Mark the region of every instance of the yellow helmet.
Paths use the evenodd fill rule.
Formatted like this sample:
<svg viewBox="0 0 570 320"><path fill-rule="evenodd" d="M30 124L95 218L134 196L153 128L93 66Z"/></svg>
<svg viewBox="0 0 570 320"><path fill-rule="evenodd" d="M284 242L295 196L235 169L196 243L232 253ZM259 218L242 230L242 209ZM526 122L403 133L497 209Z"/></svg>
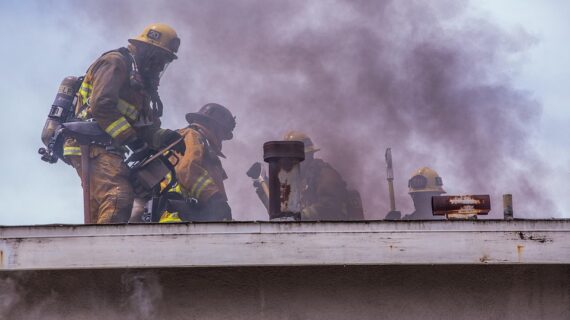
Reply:
<svg viewBox="0 0 570 320"><path fill-rule="evenodd" d="M166 51L170 54L172 59L176 59L177 58L176 54L179 48L180 44L180 40L177 35L176 31L171 27L165 24L157 23L153 23L155 24L148 25L139 36L133 39L127 40L131 43L137 42L144 43L160 48Z"/></svg>
<svg viewBox="0 0 570 320"><path fill-rule="evenodd" d="M297 131L289 131L283 136L283 140L288 141L300 141L304 143L305 147L304 153L318 152L320 149L315 147L311 139L304 133Z"/></svg>
<svg viewBox="0 0 570 320"><path fill-rule="evenodd" d="M423 192L433 192L446 193L444 189L442 188L443 184L442 179L435 170L427 167L422 167L417 170L413 173L411 178L408 182L409 192L410 194L414 193Z"/></svg>

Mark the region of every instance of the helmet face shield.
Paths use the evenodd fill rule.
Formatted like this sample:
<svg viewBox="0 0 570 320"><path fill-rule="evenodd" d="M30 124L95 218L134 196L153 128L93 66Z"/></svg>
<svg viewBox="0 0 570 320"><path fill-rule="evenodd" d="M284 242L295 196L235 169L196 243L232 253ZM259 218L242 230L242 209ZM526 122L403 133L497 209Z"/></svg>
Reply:
<svg viewBox="0 0 570 320"><path fill-rule="evenodd" d="M435 178L435 182L436 186L443 186L442 178L438 176L436 177Z"/></svg>
<svg viewBox="0 0 570 320"><path fill-rule="evenodd" d="M167 68L170 64L172 62L167 62L166 64L165 62L163 69L159 74L158 76L159 80L161 79L165 72Z"/></svg>
<svg viewBox="0 0 570 320"><path fill-rule="evenodd" d="M408 187L414 189L424 189L427 185L428 181L426 177L422 175L416 175L410 179L408 183Z"/></svg>
<svg viewBox="0 0 570 320"><path fill-rule="evenodd" d="M162 49L153 47L149 45L139 45L137 51L137 55L139 58L140 64L139 69L144 78L155 86L157 86L160 80L169 64L173 61L170 55Z"/></svg>
<svg viewBox="0 0 570 320"><path fill-rule="evenodd" d="M172 59L173 60L177 58L177 57L175 54L177 53L181 42L179 38L177 37L171 39L168 45L168 47L172 53L171 55Z"/></svg>

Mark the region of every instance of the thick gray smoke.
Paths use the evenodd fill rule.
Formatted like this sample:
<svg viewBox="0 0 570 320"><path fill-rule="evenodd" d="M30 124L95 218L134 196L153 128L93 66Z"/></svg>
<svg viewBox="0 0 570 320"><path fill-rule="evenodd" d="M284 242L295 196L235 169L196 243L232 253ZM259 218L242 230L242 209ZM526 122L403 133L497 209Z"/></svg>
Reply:
<svg viewBox="0 0 570 320"><path fill-rule="evenodd" d="M165 124L180 127L185 125L183 114L197 109L208 101L228 105L237 117L236 139L223 146L228 158L224 163L230 177L227 188L236 219L262 219L267 218L244 173L252 162L261 160L261 147L264 141L278 139L289 129L305 130L322 150L318 155L335 166L350 184L362 193L367 219L381 219L388 210L384 157L385 147L393 147L397 204L404 213L412 210L406 187L411 173L419 167L430 166L439 172L449 194L491 194L496 215L500 213L500 196L504 193L514 193L516 214L534 217L553 209L552 202L537 189L547 172L530 145L530 137L538 125L541 109L530 93L514 89L510 79L518 68L514 62L535 40L523 32L511 34L472 13L468 1L392 1L388 0L284 1L241 1L219 0L189 3L185 1L125 2L99 1L77 9L104 33L116 36L134 35L148 23L159 20L176 27L182 39L179 59L172 64L162 82L161 93L166 106ZM101 43L101 52L109 49Z"/></svg>
<svg viewBox="0 0 570 320"><path fill-rule="evenodd" d="M21 300L21 293L22 289L16 280L12 278L2 277L0 280L0 318L6 319L9 313Z"/></svg>
<svg viewBox="0 0 570 320"><path fill-rule="evenodd" d="M152 319L157 319L163 299L163 288L159 276L152 271L138 271L117 271L120 283L85 276L82 278L48 272L13 272L0 276L0 319L46 319L50 320L73 319L85 320L100 319L135 319L139 320ZM86 287L91 287L91 290L81 290Z"/></svg>
<svg viewBox="0 0 570 320"><path fill-rule="evenodd" d="M142 320L151 319L156 319L157 307L162 298L162 287L159 279L157 275L151 271L135 271L137 272L125 273L122 277L123 287L125 290L124 294L127 296L126 303L126 315L124 319Z"/></svg>
<svg viewBox="0 0 570 320"><path fill-rule="evenodd" d="M0 319L28 319L32 320L41 319L53 319L50 317L46 317L44 313L53 306L56 302L60 302L60 298L56 292L46 292L40 301L31 301L27 300L31 292L23 283L25 283L30 280L30 273L21 272L14 272L9 274L5 274L0 277Z"/></svg>

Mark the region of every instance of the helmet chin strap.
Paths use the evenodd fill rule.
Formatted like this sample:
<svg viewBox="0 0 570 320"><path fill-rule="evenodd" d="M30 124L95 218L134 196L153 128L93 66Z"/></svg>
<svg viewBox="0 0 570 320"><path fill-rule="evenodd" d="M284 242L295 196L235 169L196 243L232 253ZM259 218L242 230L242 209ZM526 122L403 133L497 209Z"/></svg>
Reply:
<svg viewBox="0 0 570 320"><path fill-rule="evenodd" d="M161 79L165 72L167 68L170 64L170 62L166 62L168 63L165 63L163 70L160 72L158 76L159 80Z"/></svg>
<svg viewBox="0 0 570 320"><path fill-rule="evenodd" d="M159 95L158 91L159 81L160 80L157 76L157 78L147 80L148 84L147 87L148 93L149 93L152 105L152 109L155 115L155 116L160 117L163 115L163 104Z"/></svg>
<svg viewBox="0 0 570 320"><path fill-rule="evenodd" d="M158 91L155 91L154 94L155 95L151 94L152 107L156 117L161 117L163 114L163 104L158 94Z"/></svg>

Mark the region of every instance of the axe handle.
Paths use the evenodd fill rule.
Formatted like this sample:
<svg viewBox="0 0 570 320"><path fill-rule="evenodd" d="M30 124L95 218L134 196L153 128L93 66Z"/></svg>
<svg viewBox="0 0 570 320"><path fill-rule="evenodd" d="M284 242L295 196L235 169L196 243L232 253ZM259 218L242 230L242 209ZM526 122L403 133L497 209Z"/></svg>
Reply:
<svg viewBox="0 0 570 320"><path fill-rule="evenodd" d="M84 224L92 224L91 218L90 197L90 156L89 152L90 150L89 145L80 145L81 153L81 172L83 191L83 197L84 219Z"/></svg>
<svg viewBox="0 0 570 320"><path fill-rule="evenodd" d="M269 198L269 190L266 181L262 179L252 179L254 180L254 184L253 185L255 189L257 195L260 200L267 210L269 209L269 202L268 204Z"/></svg>
<svg viewBox="0 0 570 320"><path fill-rule="evenodd" d="M265 180L261 180L260 183L263 191L267 198L269 198L269 189L266 181Z"/></svg>
<svg viewBox="0 0 570 320"><path fill-rule="evenodd" d="M390 204L390 211L394 211L396 210L395 205L395 197L394 192L393 179L388 179L389 196Z"/></svg>

